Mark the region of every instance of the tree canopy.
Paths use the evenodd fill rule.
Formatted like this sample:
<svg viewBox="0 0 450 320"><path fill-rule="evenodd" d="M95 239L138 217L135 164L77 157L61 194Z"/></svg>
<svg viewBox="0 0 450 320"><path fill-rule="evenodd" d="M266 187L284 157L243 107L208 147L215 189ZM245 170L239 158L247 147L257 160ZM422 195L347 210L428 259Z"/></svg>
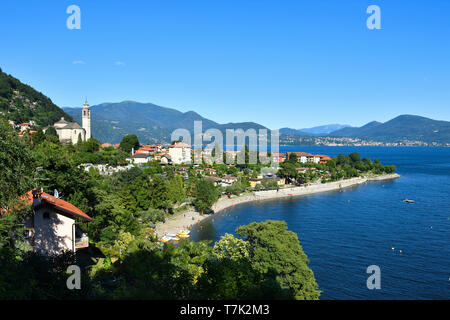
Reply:
<svg viewBox="0 0 450 320"><path fill-rule="evenodd" d="M130 153L134 147L135 152L138 149L140 144L139 143L138 137L134 134L130 134L123 137L120 143L119 148L125 152Z"/></svg>
<svg viewBox="0 0 450 320"><path fill-rule="evenodd" d="M300 244L297 236L294 232L288 231L286 223L282 221L269 221L259 223L252 223L249 225L239 227L235 232L250 244L250 260L254 268L260 272L265 273L275 273L277 281L282 288L291 290L295 298L302 300L318 299L320 292L313 273L308 266L309 261Z"/></svg>

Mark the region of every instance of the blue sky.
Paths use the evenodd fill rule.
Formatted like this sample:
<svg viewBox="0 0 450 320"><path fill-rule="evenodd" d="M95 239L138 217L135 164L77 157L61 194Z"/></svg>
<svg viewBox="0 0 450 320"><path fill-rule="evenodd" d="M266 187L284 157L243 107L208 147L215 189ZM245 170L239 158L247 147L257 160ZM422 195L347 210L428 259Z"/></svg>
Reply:
<svg viewBox="0 0 450 320"><path fill-rule="evenodd" d="M400 114L414 114L450 121L450 0L335 1L233 0L145 0L140 1L62 0L47 1L1 0L0 5L0 26L2 31L0 51L0 68L49 96L59 106L81 107L86 95L91 105L126 100L149 102L183 111L194 110L203 116L219 122L255 121L271 128L290 127L298 128L334 123L361 125L373 120L386 121ZM370 30L366 27L367 7L373 3L381 8L381 30ZM66 8L73 3L81 8L81 30L68 30Z"/></svg>

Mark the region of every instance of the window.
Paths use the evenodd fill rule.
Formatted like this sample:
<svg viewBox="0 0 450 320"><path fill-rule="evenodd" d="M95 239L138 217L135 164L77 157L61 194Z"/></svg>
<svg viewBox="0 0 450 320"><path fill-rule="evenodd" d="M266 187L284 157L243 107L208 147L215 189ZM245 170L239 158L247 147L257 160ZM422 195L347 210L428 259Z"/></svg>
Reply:
<svg viewBox="0 0 450 320"><path fill-rule="evenodd" d="M44 212L43 215L43 219L50 219L50 213L48 212Z"/></svg>

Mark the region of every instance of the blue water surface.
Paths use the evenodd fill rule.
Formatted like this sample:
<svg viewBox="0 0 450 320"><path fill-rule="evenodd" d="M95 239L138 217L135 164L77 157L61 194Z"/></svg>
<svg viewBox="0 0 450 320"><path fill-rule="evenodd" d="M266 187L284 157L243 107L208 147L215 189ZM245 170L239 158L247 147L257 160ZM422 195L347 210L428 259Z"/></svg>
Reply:
<svg viewBox="0 0 450 320"><path fill-rule="evenodd" d="M300 151L333 156L342 153L358 152L364 157L377 158L384 164L395 164L402 178L388 182L372 182L338 192L330 192L280 200L273 200L239 205L225 210L193 228L191 240L217 240L226 233L233 233L238 226L268 220L285 220L289 230L297 233L304 251L310 259L310 264L322 292L321 299L450 299L450 148L404 147L316 147L290 146L280 148L281 152ZM369 265L378 265L381 270L381 290L369 290L365 284L369 275L366 271ZM414 204L403 203L404 198L416 200Z"/></svg>

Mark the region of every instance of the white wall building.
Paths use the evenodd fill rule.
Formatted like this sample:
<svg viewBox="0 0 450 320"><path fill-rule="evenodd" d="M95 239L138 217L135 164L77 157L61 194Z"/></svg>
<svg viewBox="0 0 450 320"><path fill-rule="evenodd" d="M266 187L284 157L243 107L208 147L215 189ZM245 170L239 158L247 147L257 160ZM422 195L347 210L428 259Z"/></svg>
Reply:
<svg viewBox="0 0 450 320"><path fill-rule="evenodd" d="M28 240L34 251L46 255L60 254L66 251L70 251L74 252L78 249L88 247L88 239L87 235L81 233L76 226L75 218L80 218L85 221L89 222L93 219L73 205L63 200L42 192L41 190L36 189L28 192L23 198L32 204L34 214L26 221L25 226L29 231Z"/></svg>
<svg viewBox="0 0 450 320"><path fill-rule="evenodd" d="M173 164L181 164L185 163L186 164L191 163L192 151L191 146L183 142L178 142L169 147L169 154Z"/></svg>
<svg viewBox="0 0 450 320"><path fill-rule="evenodd" d="M131 157L126 159L129 163L139 164L143 164L153 160L153 156L149 154L135 154Z"/></svg>

